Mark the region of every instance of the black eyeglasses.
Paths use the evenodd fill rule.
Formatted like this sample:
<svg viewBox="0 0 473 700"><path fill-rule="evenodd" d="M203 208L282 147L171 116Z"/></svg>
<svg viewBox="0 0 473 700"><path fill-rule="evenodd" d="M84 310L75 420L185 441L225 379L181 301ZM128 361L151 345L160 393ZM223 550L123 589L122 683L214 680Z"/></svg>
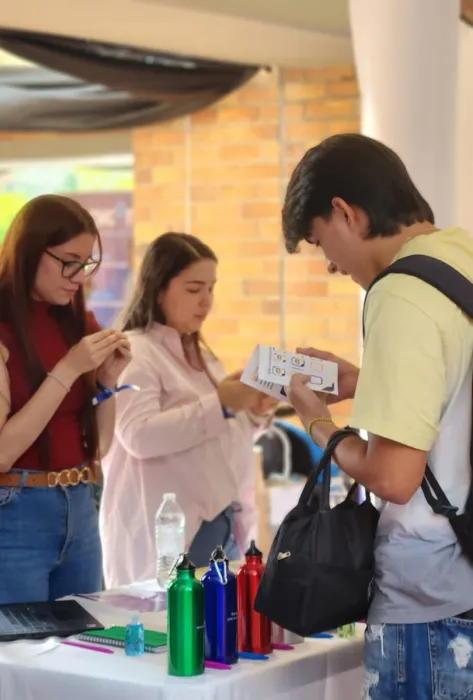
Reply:
<svg viewBox="0 0 473 700"><path fill-rule="evenodd" d="M62 276L67 279L70 279L74 277L83 270L86 277L90 277L97 269L99 265L99 261L90 259L83 263L79 261L64 260L47 250L45 252L52 258L62 264Z"/></svg>

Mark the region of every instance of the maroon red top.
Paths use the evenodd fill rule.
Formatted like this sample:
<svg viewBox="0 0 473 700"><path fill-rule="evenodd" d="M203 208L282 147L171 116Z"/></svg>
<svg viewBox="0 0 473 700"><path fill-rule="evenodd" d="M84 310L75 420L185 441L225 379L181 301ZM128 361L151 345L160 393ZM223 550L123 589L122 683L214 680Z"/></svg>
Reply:
<svg viewBox="0 0 473 700"><path fill-rule="evenodd" d="M77 466L87 460L83 444L79 413L85 399L82 381L78 380L73 385L49 423L49 458L48 471L56 471ZM46 371L52 371L57 362L67 354L69 348L64 339L57 321L49 313L50 306L46 303L35 301L31 322L32 339L39 357ZM19 411L30 398L30 388L25 376L19 352L8 324L0 323L0 341L7 349L9 353L7 368L10 377L11 415ZM12 469L43 470L40 460L37 441L13 464ZM93 313L88 311L88 333L94 333L100 329Z"/></svg>

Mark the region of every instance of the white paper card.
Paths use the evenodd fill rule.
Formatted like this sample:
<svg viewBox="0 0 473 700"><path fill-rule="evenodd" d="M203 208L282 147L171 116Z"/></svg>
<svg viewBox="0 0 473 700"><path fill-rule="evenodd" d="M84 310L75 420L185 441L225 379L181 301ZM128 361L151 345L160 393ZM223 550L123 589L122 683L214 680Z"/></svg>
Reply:
<svg viewBox="0 0 473 700"><path fill-rule="evenodd" d="M310 378L308 385L312 390L332 394L338 394L338 365L334 363L287 351L281 351L268 346L258 345L255 349L241 377L242 382L276 398L283 400L287 400L286 388L290 383L292 375L296 373L307 374Z"/></svg>
<svg viewBox="0 0 473 700"><path fill-rule="evenodd" d="M281 401L287 401L287 395L283 386L272 381L261 381L258 377L259 351L260 346L257 346L254 351L241 377L241 382L269 395L272 396Z"/></svg>

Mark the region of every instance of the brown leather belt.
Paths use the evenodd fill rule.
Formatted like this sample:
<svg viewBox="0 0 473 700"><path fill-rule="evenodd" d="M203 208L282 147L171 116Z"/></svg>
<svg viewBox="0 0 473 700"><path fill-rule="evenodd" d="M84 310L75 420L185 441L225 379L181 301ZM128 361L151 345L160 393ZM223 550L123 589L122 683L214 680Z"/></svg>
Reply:
<svg viewBox="0 0 473 700"><path fill-rule="evenodd" d="M23 483L23 487L48 487L53 488L59 486L64 488L81 484L95 483L93 470L88 466L80 468L75 468L67 469L57 472L28 472L26 479ZM22 473L13 473L0 473L0 487L15 487L19 486L22 479Z"/></svg>

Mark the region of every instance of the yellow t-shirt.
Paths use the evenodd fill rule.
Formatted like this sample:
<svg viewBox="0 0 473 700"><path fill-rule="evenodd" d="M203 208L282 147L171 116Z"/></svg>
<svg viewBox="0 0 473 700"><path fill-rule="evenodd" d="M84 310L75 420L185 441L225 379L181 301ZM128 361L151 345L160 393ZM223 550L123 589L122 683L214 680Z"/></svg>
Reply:
<svg viewBox="0 0 473 700"><path fill-rule="evenodd" d="M365 309L365 339L362 365L355 397L351 425L408 446L429 452L429 464L450 501L463 510L471 478L469 454L471 422L473 323L442 293L419 279L394 273L382 279L369 293ZM445 518L433 515L420 489L406 506L385 504L380 519L376 546L377 586L369 620L373 623L390 623L427 622L441 619L473 608L473 568L462 555L450 525ZM396 259L416 254L428 255L440 259L455 268L473 282L473 238L465 230L454 228L415 237L404 244Z"/></svg>
<svg viewBox="0 0 473 700"><path fill-rule="evenodd" d="M367 299L365 310L365 340L362 365L354 402L351 425L417 449L429 451L437 436L442 411L451 391L464 376L471 360L473 345L473 325L456 306L436 289L416 278L397 274L386 276L374 286ZM440 259L459 271L473 282L473 237L458 227L415 237L404 245L395 260L411 255L422 254Z"/></svg>

